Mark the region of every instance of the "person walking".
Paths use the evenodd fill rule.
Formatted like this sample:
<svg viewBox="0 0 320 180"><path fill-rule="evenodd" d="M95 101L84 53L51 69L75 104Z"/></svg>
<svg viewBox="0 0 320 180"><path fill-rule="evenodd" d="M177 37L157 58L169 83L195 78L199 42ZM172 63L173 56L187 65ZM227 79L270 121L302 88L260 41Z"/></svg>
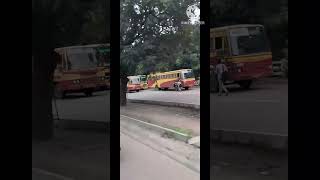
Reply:
<svg viewBox="0 0 320 180"><path fill-rule="evenodd" d="M217 76L219 88L219 94L217 95L221 96L222 92L223 91L224 91L226 96L228 96L229 93L224 84L225 78L225 73L229 71L228 70L226 66L222 61L220 58L218 61L218 63L215 68L215 71Z"/></svg>

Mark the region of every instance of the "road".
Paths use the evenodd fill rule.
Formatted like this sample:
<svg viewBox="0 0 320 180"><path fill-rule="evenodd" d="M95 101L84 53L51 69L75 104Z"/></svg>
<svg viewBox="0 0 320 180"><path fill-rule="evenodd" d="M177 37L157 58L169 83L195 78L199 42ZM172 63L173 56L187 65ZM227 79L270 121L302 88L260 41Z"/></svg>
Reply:
<svg viewBox="0 0 320 180"><path fill-rule="evenodd" d="M72 94L68 95L65 99L60 99L56 100L57 108L60 119L75 120L97 121L98 122L110 122L110 91L104 91L102 92L98 92L94 93L92 97L85 97L82 93L76 94ZM55 104L53 100L53 113L55 117L57 117L56 112Z"/></svg>
<svg viewBox="0 0 320 180"><path fill-rule="evenodd" d="M222 96L210 95L211 107L210 115L211 129L215 129L250 132L286 136L288 133L288 84L287 80L270 78L254 82L251 90L242 90L237 87L229 87L231 92L228 97ZM66 99L57 101L60 118L67 119L105 121L109 121L110 108L109 107L109 94L106 92L101 92L92 97L72 96ZM168 91L148 90L127 94L129 99L137 99L159 101L177 102L191 104L200 104L200 88L197 87L190 90L178 92L174 91Z"/></svg>
<svg viewBox="0 0 320 180"><path fill-rule="evenodd" d="M32 141L32 175L34 180L42 180L46 179L51 180L86 180L90 179L101 180L110 179L110 137L108 133L102 132L92 131L72 130L56 129L55 136L52 140L43 142Z"/></svg>
<svg viewBox="0 0 320 180"><path fill-rule="evenodd" d="M287 80L279 79L281 80L273 79L266 79L255 82L250 90L242 90L237 87L229 87L230 91L229 96L218 96L215 94L210 95L211 110L210 113L211 129L226 130L248 132L261 134L265 134L287 136L288 134L288 84Z"/></svg>
<svg viewBox="0 0 320 180"><path fill-rule="evenodd" d="M211 175L210 179L213 180L284 180L288 179L288 154L284 152L279 152L270 150L262 149L250 146L246 146L225 144L220 144L216 143L211 145L211 154L210 158L211 162Z"/></svg>
<svg viewBox="0 0 320 180"><path fill-rule="evenodd" d="M173 90L161 91L155 89L151 89L145 90L138 92L128 93L127 96L128 99L136 100L149 100L156 101L175 102L189 104L201 105L200 104L200 89L199 87L195 87L189 90L183 90L179 92Z"/></svg>

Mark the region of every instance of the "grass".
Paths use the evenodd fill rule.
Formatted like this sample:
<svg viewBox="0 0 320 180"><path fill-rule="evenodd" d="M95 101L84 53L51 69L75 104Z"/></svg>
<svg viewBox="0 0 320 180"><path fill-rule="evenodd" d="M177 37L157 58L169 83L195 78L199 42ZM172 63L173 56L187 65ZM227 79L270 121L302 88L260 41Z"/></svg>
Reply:
<svg viewBox="0 0 320 180"><path fill-rule="evenodd" d="M191 137L192 135L192 130L188 129L178 128L180 127L176 127L172 129L180 133L185 134Z"/></svg>

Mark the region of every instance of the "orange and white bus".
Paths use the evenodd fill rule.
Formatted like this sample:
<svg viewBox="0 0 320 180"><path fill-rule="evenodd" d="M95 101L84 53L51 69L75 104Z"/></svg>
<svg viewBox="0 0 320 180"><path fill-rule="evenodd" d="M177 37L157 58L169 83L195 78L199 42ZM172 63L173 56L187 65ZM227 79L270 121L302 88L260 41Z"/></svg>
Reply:
<svg viewBox="0 0 320 180"><path fill-rule="evenodd" d="M249 88L252 82L252 80L273 75L272 74L272 55L266 35L264 27L262 25L252 24L239 24L241 25L236 25L214 28L210 29L210 64L214 67L219 59L224 61L229 70L227 75L227 79L226 83L236 83L245 88ZM212 90L217 91L218 86L217 81L213 77L212 87L211 85Z"/></svg>
<svg viewBox="0 0 320 180"><path fill-rule="evenodd" d="M195 83L195 78L192 69L182 69L173 71L157 73L153 74L150 74L148 78L148 87L151 88L156 88L160 90L165 90L169 89L174 88L175 83L180 79L181 81L182 89L183 87L186 91L187 90L190 88L194 87Z"/></svg>
<svg viewBox="0 0 320 180"><path fill-rule="evenodd" d="M143 89L141 85L140 77L138 76L128 76L127 90L128 92L132 92L134 91L138 92Z"/></svg>
<svg viewBox="0 0 320 180"><path fill-rule="evenodd" d="M57 48L56 47L55 51L58 55L57 66L54 73L55 95L56 97L60 98L64 97L67 93L83 92L86 96L91 96L93 92L103 90L108 90L110 86L110 51L109 44L97 44L93 45L76 46Z"/></svg>

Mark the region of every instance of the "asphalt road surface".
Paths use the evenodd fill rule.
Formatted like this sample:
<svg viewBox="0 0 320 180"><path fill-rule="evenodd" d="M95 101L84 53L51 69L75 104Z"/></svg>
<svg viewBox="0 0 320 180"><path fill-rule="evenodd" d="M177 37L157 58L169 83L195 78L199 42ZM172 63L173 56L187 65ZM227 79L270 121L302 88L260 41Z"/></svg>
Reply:
<svg viewBox="0 0 320 180"><path fill-rule="evenodd" d="M211 144L211 157L210 155L211 164L210 179L213 180L284 180L288 179L288 155L286 152L282 152L263 149L256 148L256 147L240 145L221 144L215 143L217 144Z"/></svg>
<svg viewBox="0 0 320 180"><path fill-rule="evenodd" d="M271 78L254 82L250 90L243 90L238 87L229 87L230 92L229 96L218 96L215 94L210 94L211 108L210 115L211 129L229 130L278 135L286 136L288 133L288 84L287 80ZM109 96L107 92L95 93L93 97L84 97L82 94L78 95L71 95L67 98L62 100L57 100L57 105L60 118L65 119L83 120L104 121L109 121L110 108L109 107ZM177 102L200 105L200 88L197 87L189 90L180 92L172 91L159 91L154 89L141 91L136 93L127 93L128 99L135 99L159 101ZM52 112L55 114L55 107Z"/></svg>
<svg viewBox="0 0 320 180"><path fill-rule="evenodd" d="M187 104L191 104L200 105L200 88L198 87L194 87L194 88L187 90L183 90L179 92L172 90L163 91L162 89L161 91L154 89L150 89L137 92L127 93L127 97L128 99L137 100L150 100L155 101L174 102L183 103Z"/></svg>
<svg viewBox="0 0 320 180"><path fill-rule="evenodd" d="M229 87L230 92L229 96L217 96L217 94L210 94L211 109L210 113L211 129L237 131L264 134L287 136L288 134L288 81L281 79L266 79L255 82L250 90L243 90L237 87Z"/></svg>
<svg viewBox="0 0 320 180"><path fill-rule="evenodd" d="M98 92L94 93L92 97L86 97L81 93L68 95L65 99L57 99L56 102L57 108L56 107L54 100L52 104L53 108L53 113L54 117L57 117L56 109L59 110L58 111L58 115L60 119L73 120L98 121L96 122L108 122L110 119L110 96L109 91Z"/></svg>

